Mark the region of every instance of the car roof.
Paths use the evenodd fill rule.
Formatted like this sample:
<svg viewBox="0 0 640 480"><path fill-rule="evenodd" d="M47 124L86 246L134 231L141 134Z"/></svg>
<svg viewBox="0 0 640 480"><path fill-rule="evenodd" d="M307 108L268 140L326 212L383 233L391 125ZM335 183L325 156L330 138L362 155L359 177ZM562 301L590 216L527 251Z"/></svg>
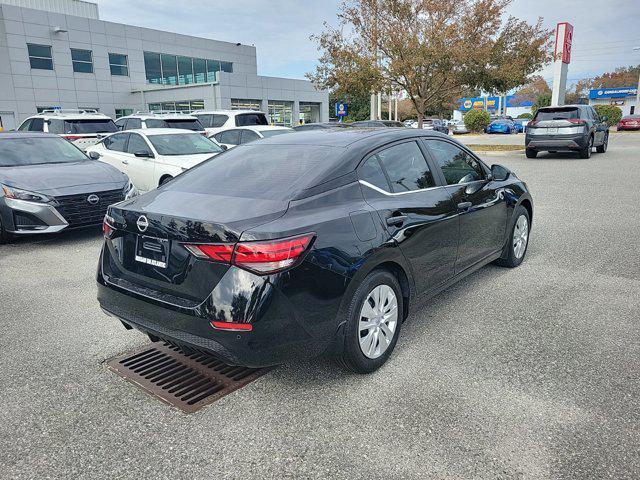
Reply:
<svg viewBox="0 0 640 480"><path fill-rule="evenodd" d="M235 130L240 129L256 131L283 130L294 130L290 127L281 126L267 125L250 125L246 126L241 126L230 128L217 133L223 133L224 131Z"/></svg>
<svg viewBox="0 0 640 480"><path fill-rule="evenodd" d="M200 111L196 111L192 113L193 115L212 114L221 114L233 116L234 115L250 113L261 114L267 114L263 111L249 110L202 110Z"/></svg>
<svg viewBox="0 0 640 480"><path fill-rule="evenodd" d="M101 120L107 119L111 120L111 118L105 114L95 111L88 111L68 109L68 110L63 109L59 110L45 111L29 117L27 118L41 118L52 119L56 118L63 119L68 119Z"/></svg>
<svg viewBox="0 0 640 480"><path fill-rule="evenodd" d="M118 120L131 118L148 119L161 119L165 120L169 119L184 120L198 120L195 116L190 114L170 113L160 113L156 114L152 113L138 113L118 118Z"/></svg>
<svg viewBox="0 0 640 480"><path fill-rule="evenodd" d="M55 134L39 132L23 132L17 131L19 132L0 132L0 140L4 139L27 138L55 138L62 139L59 135Z"/></svg>
<svg viewBox="0 0 640 480"><path fill-rule="evenodd" d="M166 128L149 128L145 129L137 129L127 130L117 133L136 133L148 136L160 135L173 134L193 134L202 135L199 132L191 130L186 129Z"/></svg>

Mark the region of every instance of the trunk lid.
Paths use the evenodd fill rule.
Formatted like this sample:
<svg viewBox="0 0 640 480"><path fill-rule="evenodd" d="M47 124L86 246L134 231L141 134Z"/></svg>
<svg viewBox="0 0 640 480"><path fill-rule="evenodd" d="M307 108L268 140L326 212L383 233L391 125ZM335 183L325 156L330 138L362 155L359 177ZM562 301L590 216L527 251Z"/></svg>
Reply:
<svg viewBox="0 0 640 480"><path fill-rule="evenodd" d="M110 211L116 229L106 244L103 269L110 282L160 301L192 308L206 299L229 268L229 264L195 258L183 245L190 243L237 243L243 231L281 217L287 211L288 201L270 201L174 191L159 189L112 207Z"/></svg>

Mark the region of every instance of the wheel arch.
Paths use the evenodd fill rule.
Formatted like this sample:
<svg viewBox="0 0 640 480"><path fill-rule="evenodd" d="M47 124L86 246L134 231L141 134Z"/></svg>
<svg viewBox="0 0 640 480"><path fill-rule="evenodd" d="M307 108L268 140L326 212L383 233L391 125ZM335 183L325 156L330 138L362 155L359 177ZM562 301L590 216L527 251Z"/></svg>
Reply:
<svg viewBox="0 0 640 480"><path fill-rule="evenodd" d="M174 176L170 174L164 173L160 178L158 182L158 186L162 185L162 184L165 180L173 178Z"/></svg>
<svg viewBox="0 0 640 480"><path fill-rule="evenodd" d="M529 198L525 198L520 201L519 205L523 206L527 211L529 215L530 224L532 225L533 221L533 206L531 201Z"/></svg>

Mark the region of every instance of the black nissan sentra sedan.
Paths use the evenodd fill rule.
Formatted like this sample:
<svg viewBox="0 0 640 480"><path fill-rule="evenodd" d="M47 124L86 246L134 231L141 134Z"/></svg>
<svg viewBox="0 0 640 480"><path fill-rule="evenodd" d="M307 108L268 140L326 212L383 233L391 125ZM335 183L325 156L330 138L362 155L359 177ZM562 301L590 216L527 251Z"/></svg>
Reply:
<svg viewBox="0 0 640 480"><path fill-rule="evenodd" d="M371 372L383 364L392 353L404 321L423 301L491 261L512 268L524 260L532 218L532 200L525 183L503 166L488 167L466 147L437 132L408 129L343 129L305 132L275 137L235 148L197 166L154 191L110 207L104 223L105 240L98 268L98 299L105 312L122 320L125 326L188 349L211 353L231 364L258 367L332 351L346 367L358 372Z"/></svg>
<svg viewBox="0 0 640 480"><path fill-rule="evenodd" d="M101 225L108 206L137 193L127 176L108 164L89 159L84 152L67 140L57 135L31 132L0 133L0 244L17 236L59 232L64 229Z"/></svg>

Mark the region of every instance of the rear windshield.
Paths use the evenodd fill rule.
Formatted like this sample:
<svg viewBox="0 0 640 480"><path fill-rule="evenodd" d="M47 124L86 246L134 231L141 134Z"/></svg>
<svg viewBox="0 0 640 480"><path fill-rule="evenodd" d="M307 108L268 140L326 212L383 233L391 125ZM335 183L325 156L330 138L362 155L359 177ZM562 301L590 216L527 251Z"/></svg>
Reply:
<svg viewBox="0 0 640 480"><path fill-rule="evenodd" d="M235 122L236 126L241 126L264 125L269 125L265 114L261 113L247 113L245 114L240 114L235 117Z"/></svg>
<svg viewBox="0 0 640 480"><path fill-rule="evenodd" d="M211 128L217 128L223 126L228 119L228 115L214 114L198 114L196 116L200 122L204 127Z"/></svg>
<svg viewBox="0 0 640 480"><path fill-rule="evenodd" d="M89 161L86 155L68 141L59 137L45 137L43 138L13 138L0 140L0 167L11 167L44 164L52 164L67 163L83 161Z"/></svg>
<svg viewBox="0 0 640 480"><path fill-rule="evenodd" d="M147 128L169 128L184 129L196 131L202 131L205 129L198 119L147 119L145 121Z"/></svg>
<svg viewBox="0 0 640 480"><path fill-rule="evenodd" d="M168 190L229 196L233 197L278 200L286 200L291 198L308 184L311 176L315 177L319 167L330 163L342 153L342 149L334 147L301 145L266 145L258 142L236 147L205 162L177 177L166 186Z"/></svg>
<svg viewBox="0 0 640 480"><path fill-rule="evenodd" d="M147 137L160 155L186 155L216 153L223 151L216 143L200 134L195 133L193 134L175 134L153 135Z"/></svg>
<svg viewBox="0 0 640 480"><path fill-rule="evenodd" d="M552 120L575 119L579 119L579 109L575 108L558 108L556 109L548 109L540 110L536 113L535 120Z"/></svg>
<svg viewBox="0 0 640 480"><path fill-rule="evenodd" d="M49 133L62 134L84 134L107 133L112 133L118 131L118 129L112 119L84 120L71 120L51 119L49 122Z"/></svg>
<svg viewBox="0 0 640 480"><path fill-rule="evenodd" d="M278 129L276 130L266 130L260 131L264 138L268 138L274 136L290 133L292 132L292 130Z"/></svg>

